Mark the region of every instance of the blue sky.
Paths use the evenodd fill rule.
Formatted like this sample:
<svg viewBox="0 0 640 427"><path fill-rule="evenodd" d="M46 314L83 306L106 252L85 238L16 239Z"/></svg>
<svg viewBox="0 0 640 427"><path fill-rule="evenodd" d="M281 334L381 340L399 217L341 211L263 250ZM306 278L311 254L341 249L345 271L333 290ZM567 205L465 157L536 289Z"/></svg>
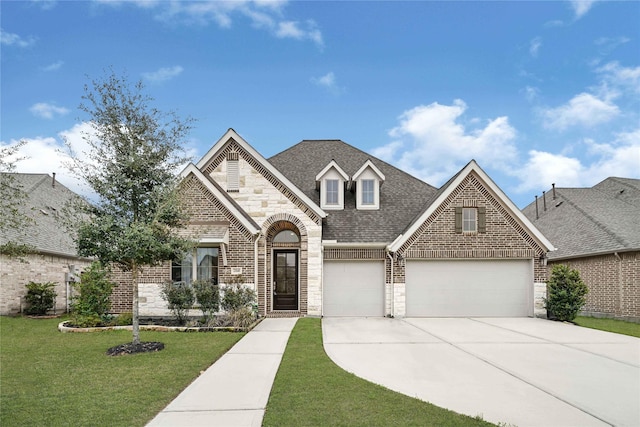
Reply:
<svg viewBox="0 0 640 427"><path fill-rule="evenodd" d="M230 126L267 158L305 139L340 139L395 165L438 187L474 158L520 208L553 183L560 187L590 186L609 176L640 177L640 2L581 1L497 2L349 2L273 1L192 2L144 1L1 1L1 146L27 139L18 171L56 173L61 182L78 191L77 184L63 166L59 150L65 138L78 148L87 119L78 109L87 79L104 76L109 67L135 81L141 79L159 108L197 119L186 148L197 161Z"/></svg>

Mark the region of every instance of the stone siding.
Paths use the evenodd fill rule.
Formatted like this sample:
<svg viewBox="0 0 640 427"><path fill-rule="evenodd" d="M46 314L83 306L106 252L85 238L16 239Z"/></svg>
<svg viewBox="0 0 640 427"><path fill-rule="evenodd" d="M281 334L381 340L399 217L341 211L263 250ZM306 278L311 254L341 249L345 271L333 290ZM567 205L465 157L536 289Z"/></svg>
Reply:
<svg viewBox="0 0 640 427"><path fill-rule="evenodd" d="M29 282L56 282L55 290L57 294L55 308L56 313L61 313L65 311L67 306L67 299L71 297L71 289L67 293L67 287L65 281L66 275L69 271L69 266L74 264L77 275L91 263L89 261L65 256L41 254L32 254L24 257L25 262L0 255L0 315L11 315L20 313L26 306L24 298L27 292L25 285Z"/></svg>
<svg viewBox="0 0 640 427"><path fill-rule="evenodd" d="M581 278L589 289L586 305L583 309L583 314L601 317L609 317L640 321L640 251L611 254L549 262L549 272L554 264L564 264L579 271Z"/></svg>

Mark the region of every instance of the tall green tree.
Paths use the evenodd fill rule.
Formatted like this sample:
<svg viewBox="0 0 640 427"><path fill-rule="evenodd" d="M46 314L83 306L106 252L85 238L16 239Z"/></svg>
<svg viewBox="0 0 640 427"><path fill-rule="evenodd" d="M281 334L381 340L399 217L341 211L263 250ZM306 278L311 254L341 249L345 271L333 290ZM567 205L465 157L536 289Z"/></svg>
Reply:
<svg viewBox="0 0 640 427"><path fill-rule="evenodd" d="M27 195L14 174L16 167L16 163L22 159L19 154L20 149L27 143L23 140L13 145L0 147L0 234L0 254L20 258L32 252L35 248L32 246L21 242L21 232L33 221L30 217L26 215L23 208L27 198ZM15 238L6 238L8 231L12 231L11 235Z"/></svg>
<svg viewBox="0 0 640 427"><path fill-rule="evenodd" d="M115 264L129 273L132 285L133 345L140 344L138 283L141 268L157 265L165 261L179 258L193 244L188 240L177 236L175 231L186 223L188 218L178 196L177 170L188 161L182 146L192 126L193 119L182 120L173 112L162 112L151 105L154 99L145 93L143 82L130 84L126 76L118 76L112 71L86 85L80 110L88 114L92 130L82 136L88 147L87 152L75 153L67 140L71 160L69 169L94 191L96 199L91 206L85 206L85 214L76 226L78 255L97 258L105 264Z"/></svg>

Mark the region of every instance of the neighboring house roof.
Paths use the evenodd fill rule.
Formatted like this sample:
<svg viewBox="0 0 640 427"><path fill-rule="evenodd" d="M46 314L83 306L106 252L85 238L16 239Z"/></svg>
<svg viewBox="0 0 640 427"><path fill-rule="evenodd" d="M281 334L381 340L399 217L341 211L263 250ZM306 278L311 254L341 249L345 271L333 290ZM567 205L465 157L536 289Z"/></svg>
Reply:
<svg viewBox="0 0 640 427"><path fill-rule="evenodd" d="M11 241L33 245L39 252L71 256L75 257L77 252L75 243L60 220L65 206L70 200L80 197L60 183L55 181L53 177L47 174L34 174L12 173L15 185L19 186L26 195L25 203L20 209L26 215L35 220L22 230L9 229L4 231L0 237L0 243Z"/></svg>
<svg viewBox="0 0 640 427"><path fill-rule="evenodd" d="M480 178L485 185L509 212L530 234L542 247L548 251L554 251L553 245L516 206L474 160L472 160L437 191L429 202L427 208L417 218L413 220L398 238L390 245L389 249L393 252L397 251L442 204L470 173L474 173Z"/></svg>
<svg viewBox="0 0 640 427"><path fill-rule="evenodd" d="M537 217L535 201L523 209L523 213L557 246L557 251L548 255L550 259L560 259L635 250L640 250L640 179L610 177L590 188L555 188L555 197L552 189L545 194L547 210L544 209L544 199L538 198L538 213Z"/></svg>
<svg viewBox="0 0 640 427"><path fill-rule="evenodd" d="M310 199L303 193L284 175L276 169L259 153L238 134L234 129L230 128L203 157L195 166L202 171L212 159L216 157L230 139L232 139L238 144L266 169L290 191L312 210L320 218L326 218L326 213L319 207L319 201Z"/></svg>
<svg viewBox="0 0 640 427"><path fill-rule="evenodd" d="M335 240L340 243L390 243L406 228L408 224L424 210L427 202L436 191L434 187L381 160L374 157L340 140L305 140L267 160L284 175L310 199L316 204L320 205L320 194L316 185L316 176L333 161L351 178L369 161L385 176L385 183L380 189L380 206L378 210L356 210L356 195L350 191L345 191L344 210L333 210L328 212L323 227L323 240Z"/></svg>

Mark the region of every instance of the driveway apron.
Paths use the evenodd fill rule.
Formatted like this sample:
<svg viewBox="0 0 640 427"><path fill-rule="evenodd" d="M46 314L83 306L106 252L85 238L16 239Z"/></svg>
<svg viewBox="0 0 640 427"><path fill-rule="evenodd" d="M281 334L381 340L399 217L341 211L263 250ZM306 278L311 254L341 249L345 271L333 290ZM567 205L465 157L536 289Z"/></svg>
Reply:
<svg viewBox="0 0 640 427"><path fill-rule="evenodd" d="M373 382L399 392L463 414L479 416L488 421L520 426L640 426L640 339L541 319L525 318L324 318L323 335L325 349L330 358L344 369Z"/></svg>
<svg viewBox="0 0 640 427"><path fill-rule="evenodd" d="M298 318L283 318L279 319L265 319L204 372L147 425L149 426L260 426L273 382L283 355L289 336Z"/></svg>

